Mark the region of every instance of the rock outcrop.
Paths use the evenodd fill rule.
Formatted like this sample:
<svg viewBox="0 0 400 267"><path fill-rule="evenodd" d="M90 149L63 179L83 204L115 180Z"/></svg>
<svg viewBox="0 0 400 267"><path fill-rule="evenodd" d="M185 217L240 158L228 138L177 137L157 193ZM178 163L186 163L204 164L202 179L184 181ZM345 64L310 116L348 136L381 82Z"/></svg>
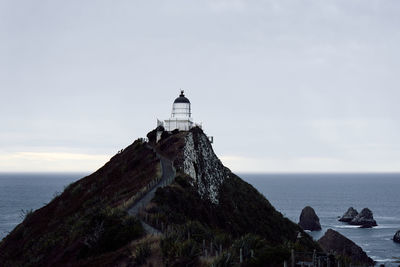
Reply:
<svg viewBox="0 0 400 267"><path fill-rule="evenodd" d="M353 220L358 214L358 211L352 207L350 207L343 215L339 220L339 221L344 222L349 222Z"/></svg>
<svg viewBox="0 0 400 267"><path fill-rule="evenodd" d="M333 229L328 229L324 236L318 240L318 242L326 253L331 251L336 252L337 255L341 255L345 258L350 259L353 264L366 265L370 266L374 264L374 261L363 251L361 247L360 247L352 241L336 231L332 230Z"/></svg>
<svg viewBox="0 0 400 267"><path fill-rule="evenodd" d="M354 225L359 225L364 228L367 228L377 226L377 224L373 217L373 215L372 211L367 208L364 208L356 217L349 222L349 224Z"/></svg>
<svg viewBox="0 0 400 267"><path fill-rule="evenodd" d="M321 226L319 221L319 217L316 214L313 208L309 206L306 206L302 211L300 217L299 225L305 230L316 231L321 230Z"/></svg>
<svg viewBox="0 0 400 267"><path fill-rule="evenodd" d="M395 234L393 238L393 241L397 243L400 243L400 230L398 230Z"/></svg>
<svg viewBox="0 0 400 267"><path fill-rule="evenodd" d="M202 132L200 128L195 128L185 136L185 145L183 151L183 164L177 167L182 169L184 173L193 178L192 185L196 187L200 195L204 198L209 199L213 204L218 204L218 196L221 186L230 175L230 171L224 167L222 163L218 158L213 151L211 144L206 135Z"/></svg>

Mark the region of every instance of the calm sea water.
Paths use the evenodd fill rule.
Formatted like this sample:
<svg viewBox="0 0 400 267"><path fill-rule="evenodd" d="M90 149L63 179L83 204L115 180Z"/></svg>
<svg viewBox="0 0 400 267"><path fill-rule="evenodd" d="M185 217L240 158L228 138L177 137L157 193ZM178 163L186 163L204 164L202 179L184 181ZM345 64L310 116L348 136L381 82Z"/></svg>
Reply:
<svg viewBox="0 0 400 267"><path fill-rule="evenodd" d="M275 208L294 222L298 222L301 210L308 205L313 207L319 217L323 230L310 234L316 239L320 238L329 227L338 231L362 247L374 260L387 266L399 266L394 263L396 257L400 257L400 245L393 242L392 238L395 232L400 229L400 174L263 174L257 175L251 174L240 174L241 177L250 183L263 193ZM49 202L57 192L61 192L68 184L82 178L86 174L0 174L0 240L22 220L23 214L22 210L37 209ZM379 226L371 229L361 229L336 221L351 205L359 211L366 206L371 209Z"/></svg>
<svg viewBox="0 0 400 267"><path fill-rule="evenodd" d="M396 259L400 260L400 245L393 242L392 238L396 231L400 229L400 174L264 174L256 175L242 174L241 177L254 186L268 199L275 208L292 221L298 222L301 211L307 205L313 207L320 219L322 231L310 233L315 239L319 239L327 229L332 228L352 240L364 249L367 254L377 262L386 266L399 266L400 263L395 264ZM372 210L378 227L370 229L362 229L339 222L338 219L351 205L359 211L366 207Z"/></svg>
<svg viewBox="0 0 400 267"><path fill-rule="evenodd" d="M83 177L84 174L71 173L63 174L58 173L56 174L14 174L0 174L0 240L4 238L14 227L22 221L24 215L24 211L32 209L34 210L39 208L48 203L54 197L57 192L62 192L65 186Z"/></svg>

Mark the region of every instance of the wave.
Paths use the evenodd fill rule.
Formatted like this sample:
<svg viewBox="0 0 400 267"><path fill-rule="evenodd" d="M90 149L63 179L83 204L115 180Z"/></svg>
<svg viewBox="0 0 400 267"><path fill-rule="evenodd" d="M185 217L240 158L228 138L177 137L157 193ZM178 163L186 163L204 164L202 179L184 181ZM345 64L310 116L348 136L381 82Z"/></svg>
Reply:
<svg viewBox="0 0 400 267"><path fill-rule="evenodd" d="M384 263L398 263L399 259L398 261L397 257L389 258L381 258L378 256L369 255L374 261Z"/></svg>
<svg viewBox="0 0 400 267"><path fill-rule="evenodd" d="M383 225L379 225L372 228L365 228L368 229L393 229L395 230L399 228L399 226L395 225L389 225L385 224ZM327 228L331 227L338 228L345 228L349 229L360 228L360 226L358 225L348 225L344 224L342 225L331 225L333 226L326 225Z"/></svg>
<svg viewBox="0 0 400 267"><path fill-rule="evenodd" d="M375 227L372 228L374 229L397 229L399 228L398 225L387 225L383 224L385 225L379 225Z"/></svg>
<svg viewBox="0 0 400 267"><path fill-rule="evenodd" d="M386 263L395 262L397 261L393 259L380 259L376 257L372 256L371 257L372 259L377 262L382 262Z"/></svg>
<svg viewBox="0 0 400 267"><path fill-rule="evenodd" d="M358 228L361 226L353 225L333 225L334 228L350 228L355 229L353 228Z"/></svg>

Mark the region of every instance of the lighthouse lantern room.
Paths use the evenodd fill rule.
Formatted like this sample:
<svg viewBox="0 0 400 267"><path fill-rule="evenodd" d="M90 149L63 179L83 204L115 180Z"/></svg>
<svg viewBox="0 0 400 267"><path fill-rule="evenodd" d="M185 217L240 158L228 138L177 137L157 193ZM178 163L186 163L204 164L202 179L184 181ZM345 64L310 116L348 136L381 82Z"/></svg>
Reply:
<svg viewBox="0 0 400 267"><path fill-rule="evenodd" d="M179 97L175 99L174 103L173 103L171 115L170 119L164 121L164 123L158 121L158 126L163 126L166 131L172 131L176 129L183 131L187 131L194 127L195 125L191 116L191 104L188 98L185 97L183 89L179 96Z"/></svg>

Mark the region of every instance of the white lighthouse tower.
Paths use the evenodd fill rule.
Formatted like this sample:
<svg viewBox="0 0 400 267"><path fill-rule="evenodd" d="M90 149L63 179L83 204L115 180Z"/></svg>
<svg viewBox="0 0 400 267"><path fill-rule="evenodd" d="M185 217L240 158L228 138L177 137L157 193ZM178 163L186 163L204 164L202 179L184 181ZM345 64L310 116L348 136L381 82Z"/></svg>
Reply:
<svg viewBox="0 0 400 267"><path fill-rule="evenodd" d="M185 97L183 89L178 97L175 100L172 107L171 119L164 121L163 125L166 131L172 131L176 129L183 131L188 131L195 125L191 116L191 104L188 98Z"/></svg>

